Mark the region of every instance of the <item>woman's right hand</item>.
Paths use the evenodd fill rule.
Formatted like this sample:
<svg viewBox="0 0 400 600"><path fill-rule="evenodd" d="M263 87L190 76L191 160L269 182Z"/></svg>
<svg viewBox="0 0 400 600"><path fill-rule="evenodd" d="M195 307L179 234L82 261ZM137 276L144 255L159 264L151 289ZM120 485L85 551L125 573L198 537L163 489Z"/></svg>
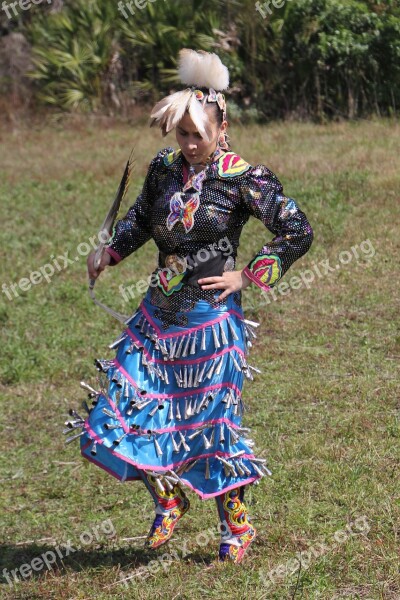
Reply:
<svg viewBox="0 0 400 600"><path fill-rule="evenodd" d="M105 268L109 265L111 261L111 257L108 252L104 251L101 259L100 264L97 270L95 270L94 265L94 259L96 252L95 250L88 255L87 262L88 273L89 279L96 279Z"/></svg>

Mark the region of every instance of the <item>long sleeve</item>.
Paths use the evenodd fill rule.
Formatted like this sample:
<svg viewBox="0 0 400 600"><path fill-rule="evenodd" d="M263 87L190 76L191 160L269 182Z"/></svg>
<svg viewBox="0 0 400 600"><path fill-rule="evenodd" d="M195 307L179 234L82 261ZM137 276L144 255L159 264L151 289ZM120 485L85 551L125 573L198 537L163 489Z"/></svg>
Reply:
<svg viewBox="0 0 400 600"><path fill-rule="evenodd" d="M141 193L123 218L116 223L112 237L106 250L112 257L112 265L116 264L131 254L139 248L152 237L151 221L149 217L151 208L151 202L155 197L157 186L157 170L163 157L170 148L160 151L155 158L151 161Z"/></svg>
<svg viewBox="0 0 400 600"><path fill-rule="evenodd" d="M249 171L241 186L241 196L247 211L253 216L262 221L266 228L276 236L265 244L243 270L246 276L262 289L267 290L275 286L292 264L309 250L313 240L313 231L304 213L293 199L286 197L283 193L283 188L276 176L263 165L258 165Z"/></svg>

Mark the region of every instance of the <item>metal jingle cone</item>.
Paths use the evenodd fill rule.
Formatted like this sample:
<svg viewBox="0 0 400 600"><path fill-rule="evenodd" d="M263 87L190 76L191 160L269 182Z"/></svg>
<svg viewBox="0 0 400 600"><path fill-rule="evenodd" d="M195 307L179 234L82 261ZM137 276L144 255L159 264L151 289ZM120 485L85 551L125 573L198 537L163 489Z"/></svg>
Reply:
<svg viewBox="0 0 400 600"><path fill-rule="evenodd" d="M180 379L182 384L182 387L184 387L184 379L182 369L182 367L180 367L179 372Z"/></svg>
<svg viewBox="0 0 400 600"><path fill-rule="evenodd" d="M200 364L198 363L196 368L196 372L194 377L193 386L193 387L197 387L199 384L198 378L199 376Z"/></svg>
<svg viewBox="0 0 400 600"><path fill-rule="evenodd" d="M234 466L233 465L229 463L229 466L231 470L231 472L233 476L233 477L237 477L238 476Z"/></svg>
<svg viewBox="0 0 400 600"><path fill-rule="evenodd" d="M171 340L170 344L170 348L169 355L170 360L173 360L175 351L176 348L179 340L177 339L175 340Z"/></svg>
<svg viewBox="0 0 400 600"><path fill-rule="evenodd" d="M243 441L243 443L250 447L254 447L255 443L252 439L248 438L244 438Z"/></svg>
<svg viewBox="0 0 400 600"><path fill-rule="evenodd" d="M233 338L233 340L237 341L239 338L234 328L232 323L231 322L230 317L228 317L227 321L229 329L230 329L231 334Z"/></svg>
<svg viewBox="0 0 400 600"><path fill-rule="evenodd" d="M212 334L213 338L214 344L215 349L218 349L220 346L221 345L218 339L217 333L214 325L211 325Z"/></svg>
<svg viewBox="0 0 400 600"><path fill-rule="evenodd" d="M197 413L195 414L199 414L205 405L206 401L206 395L204 395L197 408L195 412Z"/></svg>
<svg viewBox="0 0 400 600"><path fill-rule="evenodd" d="M193 339L190 348L190 353L191 355L196 353L197 334L197 331L195 331L193 335Z"/></svg>
<svg viewBox="0 0 400 600"><path fill-rule="evenodd" d="M144 317L143 313L142 313L137 321L135 325L136 328L138 328L142 325L144 318Z"/></svg>
<svg viewBox="0 0 400 600"><path fill-rule="evenodd" d="M218 443L220 444L224 444L225 442L224 428L224 424L221 423L220 425L219 434L219 439Z"/></svg>
<svg viewBox="0 0 400 600"><path fill-rule="evenodd" d="M224 330L223 324L222 320L219 324L220 330L221 340L223 345L227 345L229 342Z"/></svg>
<svg viewBox="0 0 400 600"><path fill-rule="evenodd" d="M228 477L231 473L231 466L226 460L221 457L217 455L216 458L223 464L224 468L225 476L227 476Z"/></svg>
<svg viewBox="0 0 400 600"><path fill-rule="evenodd" d="M176 472L172 470L167 471L168 475L169 474L177 480L177 484L178 482L181 486L185 486L186 485L184 481L180 478Z"/></svg>
<svg viewBox="0 0 400 600"><path fill-rule="evenodd" d="M129 317L125 322L124 321L125 325L129 325L133 320L139 313L139 310L136 310L131 317Z"/></svg>
<svg viewBox="0 0 400 600"><path fill-rule="evenodd" d="M119 404L121 395L121 390L117 390L115 394L115 404L118 408Z"/></svg>
<svg viewBox="0 0 400 600"><path fill-rule="evenodd" d="M215 375L220 375L221 372L224 359L224 357L225 356L221 355L217 366L215 371Z"/></svg>
<svg viewBox="0 0 400 600"><path fill-rule="evenodd" d="M206 401L207 405L206 407L215 399L216 393L211 391L206 394Z"/></svg>
<svg viewBox="0 0 400 600"><path fill-rule="evenodd" d="M97 453L97 443L98 442L94 441L91 447L90 452L92 456L95 456Z"/></svg>
<svg viewBox="0 0 400 600"><path fill-rule="evenodd" d="M236 460L235 461L235 468L236 468L239 475L241 476L245 475L245 472L240 463L240 461Z"/></svg>
<svg viewBox="0 0 400 600"><path fill-rule="evenodd" d="M125 381L123 391L123 396L125 400L129 399L130 393L130 385L128 380L126 378Z"/></svg>
<svg viewBox="0 0 400 600"><path fill-rule="evenodd" d="M184 436L181 431L179 431L179 435L181 440L181 442L185 451L188 452L190 451L190 447L187 443Z"/></svg>
<svg viewBox="0 0 400 600"><path fill-rule="evenodd" d="M100 391L96 391L95 389L85 382L83 381L81 381L79 385L87 391L97 396L98 395L100 394Z"/></svg>
<svg viewBox="0 0 400 600"><path fill-rule="evenodd" d="M128 434L125 431L121 436L113 441L113 444L114 446L118 446L121 442Z"/></svg>
<svg viewBox="0 0 400 600"><path fill-rule="evenodd" d="M252 381L254 380L254 378L250 370L248 368L244 370L244 375L245 373L246 378Z"/></svg>
<svg viewBox="0 0 400 600"><path fill-rule="evenodd" d="M258 373L262 373L263 372L259 369L251 365L247 364L248 368Z"/></svg>
<svg viewBox="0 0 400 600"><path fill-rule="evenodd" d="M187 465L183 472L187 472L191 470L199 461L201 459L196 459Z"/></svg>
<svg viewBox="0 0 400 600"><path fill-rule="evenodd" d="M261 470L256 463L255 464L252 460L250 461L254 469L259 476L264 476L263 472Z"/></svg>
<svg viewBox="0 0 400 600"><path fill-rule="evenodd" d="M150 410L152 411L149 411L148 415L152 417L155 415L158 410L159 406L157 402L156 405Z"/></svg>
<svg viewBox="0 0 400 600"><path fill-rule="evenodd" d="M260 326L260 323L255 322L247 319L243 319L244 323L252 327L256 328Z"/></svg>
<svg viewBox="0 0 400 600"><path fill-rule="evenodd" d="M82 436L85 432L86 431L83 431L70 437L65 440L65 444L68 444Z"/></svg>
<svg viewBox="0 0 400 600"><path fill-rule="evenodd" d="M186 344L185 342L184 348L182 352L182 357L187 357L188 353L189 346L190 342L191 335L190 333L187 337Z"/></svg>
<svg viewBox="0 0 400 600"><path fill-rule="evenodd" d="M271 476L272 474L272 472L265 466L267 465L261 464L260 467L267 475Z"/></svg>
<svg viewBox="0 0 400 600"><path fill-rule="evenodd" d="M64 425L70 430L71 430L77 427L75 426L81 426L84 424L84 420L82 419L77 419L75 420L68 420L64 422Z"/></svg>
<svg viewBox="0 0 400 600"><path fill-rule="evenodd" d="M148 362L144 352L142 352L141 358L141 362L143 366L148 366Z"/></svg>
<svg viewBox="0 0 400 600"><path fill-rule="evenodd" d="M110 417L114 419L117 419L117 417L116 413L112 411L105 407L102 410L103 413Z"/></svg>
<svg viewBox="0 0 400 600"><path fill-rule="evenodd" d="M119 423L115 424L111 424L106 422L105 424L104 422L104 429L108 430L121 429L122 427L123 426Z"/></svg>
<svg viewBox="0 0 400 600"><path fill-rule="evenodd" d="M174 436L172 432L170 432L171 439L173 448L173 452L175 453L179 453L180 449L180 445L177 444L175 440Z"/></svg>
<svg viewBox="0 0 400 600"><path fill-rule="evenodd" d="M183 383L183 387L186 388L188 387L188 372L187 365L185 365L184 368Z"/></svg>
<svg viewBox="0 0 400 600"><path fill-rule="evenodd" d="M202 432L203 444L203 445L206 450L210 448L211 448L212 445L206 436L204 432Z"/></svg>
<svg viewBox="0 0 400 600"><path fill-rule="evenodd" d="M169 381L168 372L166 367L165 364L163 368L164 372L164 380L167 385L169 385L170 382Z"/></svg>
<svg viewBox="0 0 400 600"><path fill-rule="evenodd" d="M230 440L232 445L234 445L239 441L240 437L233 428L228 425L228 429L230 434Z"/></svg>
<svg viewBox="0 0 400 600"><path fill-rule="evenodd" d="M210 479L210 470L209 463L209 459L207 456L206 460L205 471L205 479Z"/></svg>
<svg viewBox="0 0 400 600"><path fill-rule="evenodd" d="M110 349L114 349L120 344L128 337L126 333L124 333L124 334L120 336L113 342L108 346L109 348Z"/></svg>
<svg viewBox="0 0 400 600"><path fill-rule="evenodd" d="M163 452L160 446L160 445L157 440L155 436L154 439L154 444L156 451L157 455L159 456L163 455Z"/></svg>
<svg viewBox="0 0 400 600"><path fill-rule="evenodd" d="M71 416L78 420L79 421L84 422L84 420L75 410L71 408L68 412L70 416Z"/></svg>
<svg viewBox="0 0 400 600"><path fill-rule="evenodd" d="M184 401L185 401L184 408L184 419L187 420L190 416L189 412L188 411L188 398L185 398Z"/></svg>
<svg viewBox="0 0 400 600"><path fill-rule="evenodd" d="M200 373L198 377L198 381L200 384L203 380L204 374L207 364L207 362L205 362Z"/></svg>
<svg viewBox="0 0 400 600"><path fill-rule="evenodd" d="M175 369L174 367L173 369L174 375L178 386L181 387L182 385L182 381L179 375Z"/></svg>
<svg viewBox="0 0 400 600"><path fill-rule="evenodd" d="M251 471L246 465L243 461L241 461L241 465L247 476L251 475Z"/></svg>
<svg viewBox="0 0 400 600"><path fill-rule="evenodd" d="M172 492L174 488L174 486L170 481L168 477L163 477L163 483L165 487L166 487L169 492Z"/></svg>
<svg viewBox="0 0 400 600"><path fill-rule="evenodd" d="M187 387L193 387L193 366L191 365L190 364L189 371L188 383Z"/></svg>
<svg viewBox="0 0 400 600"><path fill-rule="evenodd" d="M168 415L168 420L173 420L174 416L173 415L173 401L171 398L170 401Z"/></svg>
<svg viewBox="0 0 400 600"><path fill-rule="evenodd" d="M179 340L179 345L177 340L177 349L176 349L174 358L180 358L184 341L184 335L182 335L182 336Z"/></svg>
<svg viewBox="0 0 400 600"><path fill-rule="evenodd" d="M146 406L152 402L153 401L152 399L148 399L143 402L139 403L135 403L135 407L140 411Z"/></svg>
<svg viewBox="0 0 400 600"><path fill-rule="evenodd" d="M209 442L210 440L211 447L214 446L215 440L215 424L212 429L212 431L211 436Z"/></svg>
<svg viewBox="0 0 400 600"><path fill-rule="evenodd" d="M194 431L194 432L187 436L187 439L191 441L201 434L204 428L205 430L206 426L201 426L200 428Z"/></svg>
<svg viewBox="0 0 400 600"><path fill-rule="evenodd" d="M176 414L176 419L180 421L182 420L182 418L179 405L179 401L177 401L175 410Z"/></svg>
<svg viewBox="0 0 400 600"><path fill-rule="evenodd" d="M206 330L205 326L202 330L201 345L201 350L206 350Z"/></svg>
<svg viewBox="0 0 400 600"><path fill-rule="evenodd" d="M209 379L211 379L212 376L216 365L216 361L214 360L213 359L211 366L207 372L206 377Z"/></svg>
<svg viewBox="0 0 400 600"><path fill-rule="evenodd" d="M62 432L64 435L69 434L76 429L80 428L81 430L83 426L83 422L75 423L77 424L72 424L71 422L67 422L67 428L62 431L64 432Z"/></svg>
<svg viewBox="0 0 400 600"><path fill-rule="evenodd" d="M238 362L237 361L235 357L233 351L230 355L235 368L238 371L242 371L242 369Z"/></svg>
<svg viewBox="0 0 400 600"><path fill-rule="evenodd" d="M155 367L155 371L158 377L162 380L164 380L164 374L159 365L156 364Z"/></svg>
<svg viewBox="0 0 400 600"><path fill-rule="evenodd" d="M161 482L159 477L158 476L154 476L154 478L155 486L157 490L161 495L165 494L165 489Z"/></svg>

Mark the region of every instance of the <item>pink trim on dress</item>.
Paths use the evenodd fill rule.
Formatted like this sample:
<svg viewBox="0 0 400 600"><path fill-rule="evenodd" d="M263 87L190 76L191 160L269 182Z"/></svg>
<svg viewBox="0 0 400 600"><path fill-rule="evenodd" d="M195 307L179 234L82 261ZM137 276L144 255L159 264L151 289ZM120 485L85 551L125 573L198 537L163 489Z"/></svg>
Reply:
<svg viewBox="0 0 400 600"><path fill-rule="evenodd" d="M186 335L195 331L198 331L207 327L218 323L229 318L230 314L234 314L236 316L241 320L243 320L243 315L242 315L233 309L230 309L225 313L218 317L214 319L201 324L195 327L189 328L185 328L181 331L170 333L163 333L160 329L154 322L152 318L145 307L143 301L139 306L140 309L143 313L152 326L157 332L158 337L162 339L167 338L171 338L179 336Z"/></svg>

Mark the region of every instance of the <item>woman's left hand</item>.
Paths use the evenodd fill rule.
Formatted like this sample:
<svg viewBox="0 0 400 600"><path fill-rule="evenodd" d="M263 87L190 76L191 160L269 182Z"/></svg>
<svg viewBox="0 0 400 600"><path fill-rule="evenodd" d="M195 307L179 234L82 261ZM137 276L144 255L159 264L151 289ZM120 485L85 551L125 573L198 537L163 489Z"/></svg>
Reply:
<svg viewBox="0 0 400 600"><path fill-rule="evenodd" d="M225 271L222 276L215 276L199 279L198 282L202 289L206 290L213 289L224 289L225 291L218 297L218 301L223 301L229 294L245 288L251 284L251 280L241 271Z"/></svg>

